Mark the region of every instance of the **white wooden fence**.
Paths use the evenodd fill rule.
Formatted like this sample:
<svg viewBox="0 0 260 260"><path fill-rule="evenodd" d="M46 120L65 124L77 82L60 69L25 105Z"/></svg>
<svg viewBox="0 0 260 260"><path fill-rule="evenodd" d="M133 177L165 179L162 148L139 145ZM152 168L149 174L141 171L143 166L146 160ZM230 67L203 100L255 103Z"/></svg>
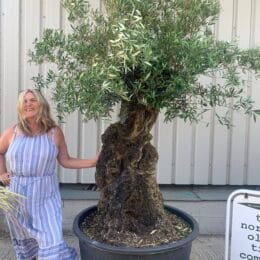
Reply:
<svg viewBox="0 0 260 260"><path fill-rule="evenodd" d="M157 174L159 184L196 184L205 185L209 184L220 185L260 185L260 119L255 123L244 115L233 114L235 128L228 130L217 122L212 113L207 113L202 122L196 125L191 125L179 119L167 124L164 123L163 115L161 114L156 125L152 131L154 136L153 142L157 148L160 156ZM40 37L44 28L61 28L67 31L69 26L66 21L66 15L58 0L0 0L0 134L7 127L13 124L16 120L16 104L18 92L23 89L34 86L30 78L39 72L43 73L47 70L47 66L36 66L28 63L27 53L36 37ZM230 40L238 38L240 47L252 47L260 44L260 0L221 0L222 10L219 22L216 27L216 35L217 39ZM70 153L72 156L89 157L94 156L100 145L100 135L110 122L104 121L82 123L81 117L77 112L67 117L66 122L63 126ZM59 167L58 172L61 183L94 183L94 170L66 170ZM249 75L247 79L248 83L248 94L253 96L256 101L256 107L260 109L260 81L254 80ZM100 0L91 0L92 7L102 8ZM116 120L116 111L112 120ZM208 120L210 125L206 127Z"/></svg>

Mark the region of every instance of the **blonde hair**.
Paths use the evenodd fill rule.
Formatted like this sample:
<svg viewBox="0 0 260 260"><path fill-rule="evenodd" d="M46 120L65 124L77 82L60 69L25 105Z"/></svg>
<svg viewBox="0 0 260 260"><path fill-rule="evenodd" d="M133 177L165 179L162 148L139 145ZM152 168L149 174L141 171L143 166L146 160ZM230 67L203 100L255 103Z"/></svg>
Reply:
<svg viewBox="0 0 260 260"><path fill-rule="evenodd" d="M23 116L22 110L23 111L24 98L27 93L32 93L37 100L39 104L39 112L37 116L36 121L39 126L42 133L46 133L52 129L52 128L57 126L56 122L52 119L51 115L50 106L47 100L46 99L38 89L26 89L19 94L17 107L18 115L18 126L21 131L26 135L31 136L32 134L29 125L27 121Z"/></svg>

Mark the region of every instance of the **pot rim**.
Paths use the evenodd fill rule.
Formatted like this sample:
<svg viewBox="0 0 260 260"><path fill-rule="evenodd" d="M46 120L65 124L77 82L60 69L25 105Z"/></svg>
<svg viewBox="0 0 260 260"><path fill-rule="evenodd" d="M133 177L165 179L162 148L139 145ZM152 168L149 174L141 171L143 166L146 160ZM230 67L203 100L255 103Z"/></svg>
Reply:
<svg viewBox="0 0 260 260"><path fill-rule="evenodd" d="M176 250L182 247L185 247L192 243L193 240L198 236L199 230L199 226L196 220L192 216L185 212L179 209L169 205L164 205L165 209L175 214L185 220L192 228L192 232L186 237L176 242L161 245L154 247L138 248L122 246L114 246L91 239L84 234L81 230L79 226L86 214L96 209L98 205L94 205L87 208L81 211L75 218L73 224L73 230L76 236L80 239L80 243L88 244L103 251L115 252L123 254L149 254L147 253L153 254Z"/></svg>

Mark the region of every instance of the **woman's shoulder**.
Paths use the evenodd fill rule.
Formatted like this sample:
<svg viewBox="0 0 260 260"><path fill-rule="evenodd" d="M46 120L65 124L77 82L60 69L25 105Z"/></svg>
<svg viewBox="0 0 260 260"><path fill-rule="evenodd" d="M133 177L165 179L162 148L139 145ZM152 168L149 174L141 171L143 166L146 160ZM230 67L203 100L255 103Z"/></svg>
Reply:
<svg viewBox="0 0 260 260"><path fill-rule="evenodd" d="M18 127L17 124L15 124L5 129L1 136L2 137L8 137L8 136L12 137L15 132L16 132Z"/></svg>
<svg viewBox="0 0 260 260"><path fill-rule="evenodd" d="M59 126L55 126L53 129L53 132L54 140L57 146L59 146L59 144L63 141L64 137L63 131L62 130Z"/></svg>
<svg viewBox="0 0 260 260"><path fill-rule="evenodd" d="M52 128L52 129L56 135L57 133L58 135L63 133L62 128L61 130L60 126L56 126Z"/></svg>

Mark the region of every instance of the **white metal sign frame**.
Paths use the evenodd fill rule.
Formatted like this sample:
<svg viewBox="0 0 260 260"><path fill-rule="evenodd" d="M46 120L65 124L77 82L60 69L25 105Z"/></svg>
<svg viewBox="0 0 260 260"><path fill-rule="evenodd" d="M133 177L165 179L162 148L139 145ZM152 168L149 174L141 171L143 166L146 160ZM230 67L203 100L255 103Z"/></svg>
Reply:
<svg viewBox="0 0 260 260"><path fill-rule="evenodd" d="M239 204L244 204L242 203L249 204L251 203L260 204L260 191L250 190L245 189L241 189L235 191L230 194L227 201L226 212L226 223L225 244L225 260L234 260L230 258L231 256L231 239L235 239L231 237L232 223L233 210L234 204L234 200L240 196L243 195L242 199L240 198Z"/></svg>

